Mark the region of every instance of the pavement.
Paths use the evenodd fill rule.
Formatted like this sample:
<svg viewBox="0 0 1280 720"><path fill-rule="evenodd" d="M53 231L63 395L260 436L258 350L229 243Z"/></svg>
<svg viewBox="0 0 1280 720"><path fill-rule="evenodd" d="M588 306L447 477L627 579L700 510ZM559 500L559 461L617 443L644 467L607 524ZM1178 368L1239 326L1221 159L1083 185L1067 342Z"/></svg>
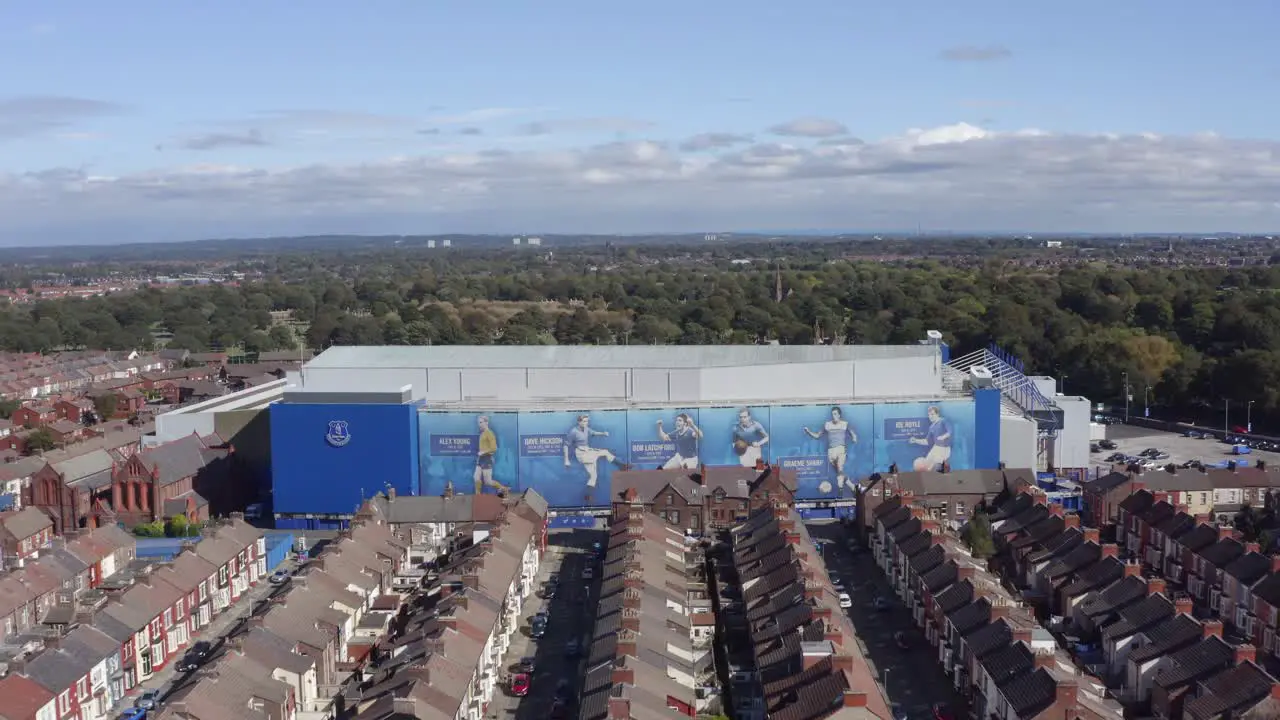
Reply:
<svg viewBox="0 0 1280 720"><path fill-rule="evenodd" d="M1280 467L1280 453L1254 450L1248 455L1236 456L1231 453L1232 446L1215 439L1188 438L1178 434L1129 425L1117 424L1106 426L1107 438L1117 445L1117 449L1091 454L1091 462L1096 465L1107 465L1105 458L1116 452L1135 455L1149 448L1157 448L1169 454L1169 459L1158 462L1163 464L1172 462L1179 465L1192 460L1198 460L1204 463L1213 463L1225 460L1241 460L1253 465L1258 460L1264 460L1270 465Z"/></svg>
<svg viewBox="0 0 1280 720"><path fill-rule="evenodd" d="M943 671L937 660L937 653L931 647L876 565L869 549L854 554L847 547L848 534L840 521L818 521L805 524L815 541L822 540L821 551L828 570L838 574L853 600L853 606L846 611L851 619L861 648L873 672L879 679L892 705L897 706L896 720L933 720L932 707L938 703L945 703L957 718L967 717L967 703L954 689L952 681ZM888 612L878 611L871 605L877 595L890 599L892 606ZM902 631L910 640L910 649L900 649L893 637Z"/></svg>
<svg viewBox="0 0 1280 720"><path fill-rule="evenodd" d="M521 657L535 657L535 668L529 693L524 698L512 695L506 685L496 693L489 705L486 717L490 720L544 720L550 713L560 680L568 681L567 693L569 697L568 717L577 717L576 700L580 695L599 594L599 564L592 559L594 543L608 544L608 531L601 529L552 529L548 535L548 549L540 568L536 584L537 591L525 604L520 623L505 659L508 673L515 673ZM529 622L533 615L544 611L549 612L550 619L545 636L537 640L531 636ZM551 599L543 598L543 587L553 573L559 574L558 593ZM566 644L572 639L577 639L580 651L576 657L567 657ZM583 571L588 565L594 568L593 579L582 580Z"/></svg>
<svg viewBox="0 0 1280 720"><path fill-rule="evenodd" d="M247 630L248 621L252 616L265 610L270 599L285 591L289 584L273 585L264 577L196 634L192 634L187 644L147 680L134 687L110 713L116 713L131 705L146 690L160 689L161 705L167 698L186 684L194 673L182 673L176 669L185 652L198 641L208 641L212 647L205 664L213 660L223 653L227 640ZM294 572L299 567L292 558L276 568L269 569L270 573L280 569Z"/></svg>

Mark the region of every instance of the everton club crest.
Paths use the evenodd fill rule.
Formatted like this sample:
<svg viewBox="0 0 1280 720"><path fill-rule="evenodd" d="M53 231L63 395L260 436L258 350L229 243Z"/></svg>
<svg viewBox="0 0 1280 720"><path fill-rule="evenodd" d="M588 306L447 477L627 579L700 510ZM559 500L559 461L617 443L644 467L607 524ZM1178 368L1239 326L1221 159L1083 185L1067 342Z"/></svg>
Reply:
<svg viewBox="0 0 1280 720"><path fill-rule="evenodd" d="M351 438L347 421L336 420L328 422L328 429L326 435L326 440L328 444L334 447L342 447L348 444Z"/></svg>

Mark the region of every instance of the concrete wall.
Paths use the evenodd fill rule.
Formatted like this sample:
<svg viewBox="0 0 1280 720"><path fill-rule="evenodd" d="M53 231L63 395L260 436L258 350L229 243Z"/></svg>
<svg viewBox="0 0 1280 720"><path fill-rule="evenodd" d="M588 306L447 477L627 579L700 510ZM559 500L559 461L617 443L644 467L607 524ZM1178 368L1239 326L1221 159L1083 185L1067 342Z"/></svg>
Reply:
<svg viewBox="0 0 1280 720"><path fill-rule="evenodd" d="M1051 459L1055 468L1088 468L1090 464L1091 422L1091 403L1087 398L1076 396L1059 396L1056 400L1064 415L1064 427L1059 433L1052 446Z"/></svg>
<svg viewBox="0 0 1280 720"><path fill-rule="evenodd" d="M1037 435L1035 423L1025 418L1005 415L1000 419L1000 459L1009 468L1031 468L1038 469L1037 454Z"/></svg>
<svg viewBox="0 0 1280 720"><path fill-rule="evenodd" d="M597 402L614 406L655 403L679 403L688 404L852 399L864 400L932 397L942 395L940 356L929 356L706 368L384 368L362 369L314 367L288 376L298 391L329 392L354 390L393 391L405 385L412 385L412 398L434 404L475 404L498 403L506 407L562 401L579 405Z"/></svg>

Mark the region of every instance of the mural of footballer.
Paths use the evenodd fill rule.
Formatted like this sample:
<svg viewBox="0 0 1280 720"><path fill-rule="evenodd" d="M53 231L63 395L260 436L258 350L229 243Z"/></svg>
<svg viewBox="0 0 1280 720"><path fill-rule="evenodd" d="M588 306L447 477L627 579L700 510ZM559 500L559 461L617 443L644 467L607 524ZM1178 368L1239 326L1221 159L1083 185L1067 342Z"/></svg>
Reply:
<svg viewBox="0 0 1280 720"><path fill-rule="evenodd" d="M699 443L703 436L702 430L697 427L689 414L681 413L675 417L673 430L669 433L665 431L663 420L657 420L657 431L660 438L664 443L675 443L675 454L665 462L661 469L667 470L684 468L692 470L699 468Z"/></svg>
<svg viewBox="0 0 1280 720"><path fill-rule="evenodd" d="M926 436L913 438L908 441L912 444L924 446L929 448L924 456L915 460L913 466L916 471L924 471L937 470L939 466L949 461L952 447L952 427L949 421L941 416L939 408L935 406L930 406L927 411L930 424Z"/></svg>
<svg viewBox="0 0 1280 720"><path fill-rule="evenodd" d="M593 493L598 481L598 462L602 459L614 464L621 470L629 469L629 465L621 461L608 449L591 447L592 438L609 436L608 431L597 431L590 428L590 418L586 413L578 416L576 425L567 432L564 441L563 459L566 469L572 466L571 457L582 465L587 475L587 483L586 502L591 502Z"/></svg>
<svg viewBox="0 0 1280 720"><path fill-rule="evenodd" d="M494 479L493 473L498 444L496 435L490 426L489 417L483 415L478 417L477 422L479 431L477 460L474 472L474 480L475 494L480 495L485 487L494 488L500 496L505 495L509 492L509 488Z"/></svg>
<svg viewBox="0 0 1280 720"><path fill-rule="evenodd" d="M847 477L844 471L848 456L847 444L859 442L855 431L845 419L839 407L831 407L830 418L825 422L821 431L816 432L805 426L802 430L810 437L816 440L825 438L828 444L827 457L829 463L836 473L836 488L838 493L842 493L847 483L850 490L856 494L856 485L853 480ZM825 481L818 486L822 492L830 492L831 486Z"/></svg>
<svg viewBox="0 0 1280 720"><path fill-rule="evenodd" d="M741 408L738 414L738 423L733 427L732 434L734 451L739 457L740 466L754 468L763 456L762 447L769 442L769 436L763 425L752 417L750 408Z"/></svg>

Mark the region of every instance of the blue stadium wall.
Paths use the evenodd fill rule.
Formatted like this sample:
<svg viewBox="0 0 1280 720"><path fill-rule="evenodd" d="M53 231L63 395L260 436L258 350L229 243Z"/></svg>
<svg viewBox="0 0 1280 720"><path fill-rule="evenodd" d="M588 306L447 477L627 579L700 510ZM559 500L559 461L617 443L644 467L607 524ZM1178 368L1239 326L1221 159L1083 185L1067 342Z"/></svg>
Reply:
<svg viewBox="0 0 1280 720"><path fill-rule="evenodd" d="M439 495L450 484L457 493L538 490L553 507L604 505L612 500L611 476L625 464L638 468L710 465L754 464L749 453L744 461L734 446L741 408L667 408L648 409L493 413L422 410L417 426L421 493ZM745 434L754 439L762 430L768 441L760 447L760 459L798 471L798 499L816 501L851 497L847 481L841 493L841 475L854 481L897 465L901 470L929 467L932 460L946 458L952 469L996 468L1000 461L1000 391L979 389L970 400L838 405L849 430L833 443L823 427L833 417L831 405L779 405L750 407ZM690 458L679 452L674 428L690 421L701 433ZM576 451L569 436L583 414L588 417L589 452ZM496 442L496 452L481 460L481 418ZM935 450L930 431L950 442L950 451ZM931 418L930 408L936 408L939 420Z"/></svg>
<svg viewBox="0 0 1280 720"><path fill-rule="evenodd" d="M412 404L294 404L281 402L270 405L272 456L272 511L276 514L278 527L317 528L341 526L340 516L350 516L364 499L392 486L401 496L419 493L419 430L420 406ZM348 439L345 444L329 442L330 423L344 422ZM302 524L291 523L288 516L311 521Z"/></svg>

